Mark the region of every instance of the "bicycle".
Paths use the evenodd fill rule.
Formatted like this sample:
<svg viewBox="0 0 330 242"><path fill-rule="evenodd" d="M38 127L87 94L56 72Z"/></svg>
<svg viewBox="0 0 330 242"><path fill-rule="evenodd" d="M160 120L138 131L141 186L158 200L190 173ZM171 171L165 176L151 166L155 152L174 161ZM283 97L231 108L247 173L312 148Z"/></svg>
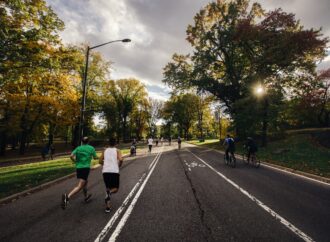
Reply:
<svg viewBox="0 0 330 242"><path fill-rule="evenodd" d="M227 161L226 154L224 154L224 160L225 164L233 168L237 167L236 166L236 159L234 155L232 155L229 151L228 155L229 159Z"/></svg>
<svg viewBox="0 0 330 242"><path fill-rule="evenodd" d="M260 167L260 160L257 158L256 153L251 153L250 155L250 159L247 159L248 155L248 153L244 153L246 154L243 154L243 162L244 160L245 164L250 165L248 164L252 163L250 164L256 168Z"/></svg>

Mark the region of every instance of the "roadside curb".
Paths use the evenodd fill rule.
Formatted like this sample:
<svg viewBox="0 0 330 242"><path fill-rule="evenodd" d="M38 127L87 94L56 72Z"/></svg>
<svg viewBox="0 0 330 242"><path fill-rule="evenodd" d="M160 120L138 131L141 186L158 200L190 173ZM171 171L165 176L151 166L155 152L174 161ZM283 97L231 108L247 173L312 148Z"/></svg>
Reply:
<svg viewBox="0 0 330 242"><path fill-rule="evenodd" d="M263 161L261 162L263 163L274 168L282 170L290 173L297 174L301 176L302 176L313 179L326 183L330 185L330 179L325 177L320 176L309 173L308 173L301 171L286 167L271 163Z"/></svg>
<svg viewBox="0 0 330 242"><path fill-rule="evenodd" d="M302 176L309 179L313 179L327 184L330 185L330 178L328 178L301 171L286 167L271 163L265 161L261 161L261 164L263 164L266 166L283 171L284 172L291 173L295 175ZM201 149L207 149L212 150L219 153L224 154L224 152L222 151L211 148L208 148L200 147L194 144L189 143L189 144ZM237 155L241 158L242 160L242 156L241 155Z"/></svg>

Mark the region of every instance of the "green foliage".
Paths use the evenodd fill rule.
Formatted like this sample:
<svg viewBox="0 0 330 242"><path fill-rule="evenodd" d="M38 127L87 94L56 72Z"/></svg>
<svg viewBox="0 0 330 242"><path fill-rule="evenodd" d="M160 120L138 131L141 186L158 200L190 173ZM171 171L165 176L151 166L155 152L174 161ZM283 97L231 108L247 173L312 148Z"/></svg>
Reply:
<svg viewBox="0 0 330 242"><path fill-rule="evenodd" d="M274 109L284 107L281 103L286 90L292 89L301 75L315 75L315 62L324 57L328 39L322 37L321 30L305 29L295 18L294 14L284 12L280 9L266 12L258 3L250 4L250 0L221 1L219 0L208 4L195 15L193 25L189 25L187 29L187 39L193 48L193 55L174 54L171 62L164 67L164 82L178 91L193 87L200 90L209 92L219 99L227 107L227 112L234 120L236 130L244 133L245 127L260 128L264 136L270 128L279 129L279 115L281 110ZM257 84L265 86L271 95L266 98L264 104L258 110L251 91ZM323 119L328 115L323 111ZM258 120L255 125L252 120ZM261 119L262 125L257 123Z"/></svg>
<svg viewBox="0 0 330 242"><path fill-rule="evenodd" d="M104 83L102 91L102 104L104 117L107 121L107 134L110 136L116 136L118 139L122 137L124 140L128 140L128 125L130 120L136 120L135 127L137 137L141 137L141 133L147 120L149 119L149 113L145 112L148 109L149 105L147 97L147 93L144 85L139 80L133 79L122 79L115 81L109 81Z"/></svg>

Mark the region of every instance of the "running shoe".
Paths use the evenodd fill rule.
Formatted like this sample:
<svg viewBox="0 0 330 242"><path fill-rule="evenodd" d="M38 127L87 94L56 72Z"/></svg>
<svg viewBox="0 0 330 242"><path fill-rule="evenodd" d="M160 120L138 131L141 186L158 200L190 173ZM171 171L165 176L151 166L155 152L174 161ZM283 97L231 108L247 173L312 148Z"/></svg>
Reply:
<svg viewBox="0 0 330 242"><path fill-rule="evenodd" d="M85 197L84 201L87 203L91 200L92 194L89 194Z"/></svg>
<svg viewBox="0 0 330 242"><path fill-rule="evenodd" d="M68 201L69 200L67 194L62 194L62 204L61 205L62 209L65 209L67 207Z"/></svg>
<svg viewBox="0 0 330 242"><path fill-rule="evenodd" d="M110 213L111 211L109 207L106 207L105 212L106 213Z"/></svg>

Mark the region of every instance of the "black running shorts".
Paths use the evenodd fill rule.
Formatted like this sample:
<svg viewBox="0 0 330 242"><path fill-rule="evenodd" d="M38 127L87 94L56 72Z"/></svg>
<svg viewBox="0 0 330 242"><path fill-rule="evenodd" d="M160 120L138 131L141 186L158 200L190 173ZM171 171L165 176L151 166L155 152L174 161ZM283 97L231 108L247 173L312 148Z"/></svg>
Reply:
<svg viewBox="0 0 330 242"><path fill-rule="evenodd" d="M78 179L82 179L86 181L87 181L90 171L90 168L77 168L76 171L77 177Z"/></svg>
<svg viewBox="0 0 330 242"><path fill-rule="evenodd" d="M103 178L106 188L110 189L113 188L119 188L119 177L120 177L119 173L103 173Z"/></svg>

